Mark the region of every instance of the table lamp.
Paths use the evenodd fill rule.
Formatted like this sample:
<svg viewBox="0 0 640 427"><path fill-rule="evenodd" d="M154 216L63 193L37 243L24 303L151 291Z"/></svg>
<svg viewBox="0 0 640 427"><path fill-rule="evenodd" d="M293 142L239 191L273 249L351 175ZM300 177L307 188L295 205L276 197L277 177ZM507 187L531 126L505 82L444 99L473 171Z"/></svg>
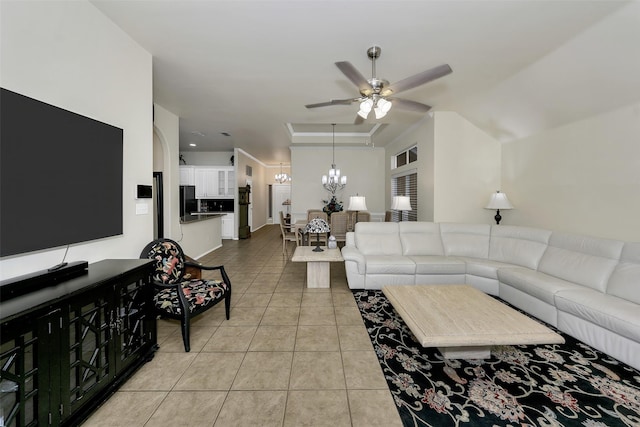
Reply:
<svg viewBox="0 0 640 427"><path fill-rule="evenodd" d="M358 211L366 211L367 209L366 205L365 198L364 196L359 196L355 195L357 196L350 196L349 204L348 209L350 211L355 211L356 213L354 226L355 228L355 223L359 222L358 221Z"/></svg>
<svg viewBox="0 0 640 427"><path fill-rule="evenodd" d="M400 220L402 220L402 211L412 211L411 204L409 196L393 196L392 202L391 209L394 210L400 211Z"/></svg>
<svg viewBox="0 0 640 427"><path fill-rule="evenodd" d="M515 208L509 201L506 194L498 191L492 194L489 202L485 209L496 209L497 212L494 218L496 220L496 224L498 224L502 218L500 214L500 209L506 210Z"/></svg>
<svg viewBox="0 0 640 427"><path fill-rule="evenodd" d="M328 224L324 219L319 218L315 218L308 222L305 228L305 233L314 233L317 235L316 248L313 249L314 252L319 252L324 250L320 246L319 233L327 233L331 230Z"/></svg>

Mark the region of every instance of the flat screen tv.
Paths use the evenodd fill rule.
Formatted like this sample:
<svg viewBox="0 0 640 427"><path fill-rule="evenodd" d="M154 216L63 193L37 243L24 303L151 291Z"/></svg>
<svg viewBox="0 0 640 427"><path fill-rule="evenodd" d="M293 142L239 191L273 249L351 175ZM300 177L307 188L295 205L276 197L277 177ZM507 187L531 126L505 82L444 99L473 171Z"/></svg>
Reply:
<svg viewBox="0 0 640 427"><path fill-rule="evenodd" d="M0 257L15 255L118 235L123 233L123 130L113 126L54 106L2 88L0 95Z"/></svg>

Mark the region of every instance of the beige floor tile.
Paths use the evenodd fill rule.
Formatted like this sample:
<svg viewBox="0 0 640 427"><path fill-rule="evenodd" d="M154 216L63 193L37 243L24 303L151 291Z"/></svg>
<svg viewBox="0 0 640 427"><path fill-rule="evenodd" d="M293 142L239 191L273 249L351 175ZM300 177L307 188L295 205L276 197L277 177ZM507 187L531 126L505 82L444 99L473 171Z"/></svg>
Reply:
<svg viewBox="0 0 640 427"><path fill-rule="evenodd" d="M342 351L342 357L345 375L346 383L348 389L378 389L389 390L375 352L371 350L369 351Z"/></svg>
<svg viewBox="0 0 640 427"><path fill-rule="evenodd" d="M167 394L167 392L131 392L119 391L110 397L108 401L95 412L83 425L83 427L139 427L144 425L161 403Z"/></svg>
<svg viewBox="0 0 640 427"><path fill-rule="evenodd" d="M289 384L289 380L291 369L291 363L293 356L293 352L248 352L245 357L233 383L231 389L236 390L287 390Z"/></svg>
<svg viewBox="0 0 640 427"><path fill-rule="evenodd" d="M241 352L234 353L228 352L226 353L200 353L182 376L174 388L174 390L229 390L244 357L245 353Z"/></svg>
<svg viewBox="0 0 640 427"><path fill-rule="evenodd" d="M300 314L299 325L335 325L336 321L333 307L300 307Z"/></svg>
<svg viewBox="0 0 640 427"><path fill-rule="evenodd" d="M246 308L238 307L234 307L231 311L229 320L225 320L222 324L224 326L257 326L260 322L264 313L265 309L264 307L252 307Z"/></svg>
<svg viewBox="0 0 640 427"><path fill-rule="evenodd" d="M207 343L203 346L202 351L205 352L234 352L247 351L250 343L256 331L257 326L223 326L218 328Z"/></svg>
<svg viewBox="0 0 640 427"><path fill-rule="evenodd" d="M278 281L268 282L263 282L259 276L245 292L246 293L269 293L269 294L273 293L278 285Z"/></svg>
<svg viewBox="0 0 640 427"><path fill-rule="evenodd" d="M295 351L340 351L340 349L337 330L335 326L310 326L300 325L298 328L295 343Z"/></svg>
<svg viewBox="0 0 640 427"><path fill-rule="evenodd" d="M363 325L363 321L360 312L357 307L338 306L334 308L336 317L336 321L338 325Z"/></svg>
<svg viewBox="0 0 640 427"><path fill-rule="evenodd" d="M350 351L359 350L370 351L374 349L369 336L364 325L361 324L357 326L345 325L338 325L338 333L341 351Z"/></svg>
<svg viewBox="0 0 640 427"><path fill-rule="evenodd" d="M174 334L181 334L180 329L180 324L167 324L161 321L158 321L157 334L157 343L160 345L169 337Z"/></svg>
<svg viewBox="0 0 640 427"><path fill-rule="evenodd" d="M294 351L297 329L296 325L264 325L259 326L249 346L249 351Z"/></svg>
<svg viewBox="0 0 640 427"><path fill-rule="evenodd" d="M203 313L191 319L191 326L219 326L222 322L226 320L226 314L225 309L224 302L220 302L219 304Z"/></svg>
<svg viewBox="0 0 640 427"><path fill-rule="evenodd" d="M333 307L333 302L331 292L319 292L317 293L305 292L302 297L301 306L314 307Z"/></svg>
<svg viewBox="0 0 640 427"><path fill-rule="evenodd" d="M351 427L351 422L347 399L346 390L305 390L303 391L289 391L287 404L283 426L287 427Z"/></svg>
<svg viewBox="0 0 640 427"><path fill-rule="evenodd" d="M300 308L298 307L267 307L262 320L261 325L297 325L299 320Z"/></svg>
<svg viewBox="0 0 640 427"><path fill-rule="evenodd" d="M247 427L251 426L270 427L278 427L282 426L287 398L287 391L230 391L215 424L215 427Z"/></svg>
<svg viewBox="0 0 640 427"><path fill-rule="evenodd" d="M243 294L235 305L235 307L264 307L268 306L272 295L272 293L252 293L249 291Z"/></svg>
<svg viewBox="0 0 640 427"><path fill-rule="evenodd" d="M302 297L302 292L277 292L273 294L269 303L269 307L299 307L301 303Z"/></svg>
<svg viewBox="0 0 640 427"><path fill-rule="evenodd" d="M357 309L357 304L354 297L352 292L343 292L339 290L333 289L332 290L333 305L336 307L353 307Z"/></svg>
<svg viewBox="0 0 640 427"><path fill-rule="evenodd" d="M152 427L173 427L177 426L194 427L211 427L216 419L225 400L228 392L221 391L217 392L213 391L174 391L169 393L145 426Z"/></svg>
<svg viewBox="0 0 640 427"><path fill-rule="evenodd" d="M295 352L292 366L289 390L332 389L344 389L346 385L340 352Z"/></svg>
<svg viewBox="0 0 640 427"><path fill-rule="evenodd" d="M182 352L172 353L167 353L157 352L151 361L143 365L126 383L121 386L120 390L127 391L159 391L164 390L168 391L172 389L183 374L189 367L197 357L198 353L185 353L183 348Z"/></svg>
<svg viewBox="0 0 640 427"><path fill-rule="evenodd" d="M348 394L352 423L353 427L402 427L403 425L392 397L388 390L348 390Z"/></svg>
<svg viewBox="0 0 640 427"><path fill-rule="evenodd" d="M305 288L305 275L301 278L296 278L292 276L288 275L287 276L283 275L283 276L273 292L302 292Z"/></svg>
<svg viewBox="0 0 640 427"><path fill-rule="evenodd" d="M209 340L216 330L218 326L200 326L200 324L197 326L192 324L190 330L190 352L199 352ZM181 331L178 332L168 337L159 347L159 352L171 352L176 353L185 351L183 339Z"/></svg>

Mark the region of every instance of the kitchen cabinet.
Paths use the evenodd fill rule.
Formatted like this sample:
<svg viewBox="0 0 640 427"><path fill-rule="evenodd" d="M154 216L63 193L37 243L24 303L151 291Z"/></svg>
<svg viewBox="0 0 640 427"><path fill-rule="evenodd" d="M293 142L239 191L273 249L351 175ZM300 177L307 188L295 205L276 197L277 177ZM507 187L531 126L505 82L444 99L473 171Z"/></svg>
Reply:
<svg viewBox="0 0 640 427"><path fill-rule="evenodd" d="M231 199L235 197L235 174L233 168L222 168L218 170L218 198L227 198Z"/></svg>
<svg viewBox="0 0 640 427"><path fill-rule="evenodd" d="M194 167L194 173L196 192L196 198L201 199L233 199L235 196L235 175L233 167Z"/></svg>
<svg viewBox="0 0 640 427"><path fill-rule="evenodd" d="M105 260L90 265L87 274L65 281L52 283L39 290L7 300L2 301L0 368L2 391L0 398L2 426L68 426L77 425L102 403L138 368L152 357L157 347L156 322L152 307L151 263L147 260Z"/></svg>
<svg viewBox="0 0 640 427"><path fill-rule="evenodd" d="M195 166L179 166L180 180L180 185L195 185Z"/></svg>
<svg viewBox="0 0 640 427"><path fill-rule="evenodd" d="M218 198L218 170L214 168L199 167L194 170L195 177L196 195L196 199L209 199Z"/></svg>
<svg viewBox="0 0 640 427"><path fill-rule="evenodd" d="M221 238L224 239L234 239L234 234L235 227L234 225L235 221L233 213L226 213L222 218L221 223L222 221Z"/></svg>

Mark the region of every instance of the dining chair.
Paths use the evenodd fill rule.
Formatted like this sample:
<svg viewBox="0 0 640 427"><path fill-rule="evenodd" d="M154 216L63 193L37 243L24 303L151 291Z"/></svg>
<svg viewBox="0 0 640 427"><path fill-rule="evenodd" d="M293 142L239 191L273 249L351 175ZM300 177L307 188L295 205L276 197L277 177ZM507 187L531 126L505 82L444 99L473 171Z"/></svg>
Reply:
<svg viewBox="0 0 640 427"><path fill-rule="evenodd" d="M282 237L283 245L283 255L287 253L286 247L287 241L297 242L296 243L296 245L299 245L299 239L296 231L292 231L290 228L288 229L285 227L283 222L281 220L280 224L280 228Z"/></svg>
<svg viewBox="0 0 640 427"><path fill-rule="evenodd" d="M328 222L328 216L326 212L319 210L309 210L307 214L307 220L308 222L312 220L313 219L318 218L323 219L323 220Z"/></svg>
<svg viewBox="0 0 640 427"><path fill-rule="evenodd" d="M347 225L347 221L348 215L346 211L341 211L339 212L333 212L330 217L330 223L331 233L335 238L337 242L346 242Z"/></svg>

